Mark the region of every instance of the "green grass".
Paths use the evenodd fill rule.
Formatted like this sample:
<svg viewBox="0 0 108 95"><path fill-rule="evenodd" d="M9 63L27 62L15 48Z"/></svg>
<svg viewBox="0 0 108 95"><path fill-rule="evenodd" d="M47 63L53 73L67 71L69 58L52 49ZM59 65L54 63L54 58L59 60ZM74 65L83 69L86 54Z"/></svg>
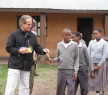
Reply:
<svg viewBox="0 0 108 95"><path fill-rule="evenodd" d="M50 66L45 64L39 64L36 69L36 73L40 75L38 76L36 76L34 82L34 87L32 95L55 95L56 89L57 76L57 72L58 70L57 65Z"/></svg>
<svg viewBox="0 0 108 95"><path fill-rule="evenodd" d="M39 64L36 69L36 73L39 74L39 77L36 78L37 81L45 81L45 82L49 81L53 81L54 80L49 77L52 76L55 75L53 76L57 75L53 73L58 73L54 71L57 71L57 66L50 66L46 64L42 63L44 64ZM53 74L54 75L52 75L52 74Z"/></svg>
<svg viewBox="0 0 108 95"><path fill-rule="evenodd" d="M53 82L55 77L56 77L57 73L57 66L50 66L44 63L42 64L38 64L36 69L36 73L39 74L39 77L35 77L35 80L38 82L42 82L46 83L49 82ZM3 65L5 64L1 65L0 66L0 95L4 95L6 85L7 75L8 70L7 65ZM51 86L44 89L49 90L53 88L54 87L52 87ZM18 91L18 86L17 89Z"/></svg>
<svg viewBox="0 0 108 95"><path fill-rule="evenodd" d="M33 94L31 95L55 95L56 91L56 87L57 83L56 84L57 80L56 81L57 77L57 73L58 69L57 71L57 66L50 66L46 64L42 63L44 64L38 64L36 71L36 72L40 75L35 77L34 85ZM7 77L7 72L8 68L7 70L7 65L0 65L0 95L4 95L6 83ZM14 95L18 95L18 86L15 92L16 94ZM90 92L90 94L88 95L95 95L95 92ZM80 95L80 90L78 90L77 93L77 95ZM108 87L107 85L106 94L107 95L108 91Z"/></svg>
<svg viewBox="0 0 108 95"><path fill-rule="evenodd" d="M2 64L4 65L0 65L0 95L3 95L5 91L6 82L7 78L7 71L8 69L6 64Z"/></svg>

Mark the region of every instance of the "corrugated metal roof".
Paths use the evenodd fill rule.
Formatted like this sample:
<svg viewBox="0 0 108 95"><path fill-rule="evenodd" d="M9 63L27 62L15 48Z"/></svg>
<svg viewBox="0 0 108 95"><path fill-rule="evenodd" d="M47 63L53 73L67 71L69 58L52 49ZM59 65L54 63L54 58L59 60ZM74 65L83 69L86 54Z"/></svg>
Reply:
<svg viewBox="0 0 108 95"><path fill-rule="evenodd" d="M0 0L0 9L3 8L22 8L20 9L25 8L23 9L27 8L30 9L28 8L33 9L53 9L68 10L108 10L108 0Z"/></svg>

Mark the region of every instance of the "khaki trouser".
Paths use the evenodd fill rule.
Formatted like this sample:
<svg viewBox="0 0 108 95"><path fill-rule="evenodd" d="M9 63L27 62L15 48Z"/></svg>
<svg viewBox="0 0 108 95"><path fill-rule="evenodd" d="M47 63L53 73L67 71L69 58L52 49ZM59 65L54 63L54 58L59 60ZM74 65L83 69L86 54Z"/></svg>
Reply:
<svg viewBox="0 0 108 95"><path fill-rule="evenodd" d="M33 63L33 65L30 71L30 78L29 82L30 80L29 84L30 86L29 85L30 91L30 95L31 95L31 94L33 90L34 78L34 76L36 68L36 60L34 65Z"/></svg>
<svg viewBox="0 0 108 95"><path fill-rule="evenodd" d="M78 71L78 77L76 81L75 82L75 94L73 95L77 95L76 94L78 88L79 83L80 84L81 94L79 95L87 95L88 91L88 76L89 78L88 74L88 70L84 70L82 71Z"/></svg>

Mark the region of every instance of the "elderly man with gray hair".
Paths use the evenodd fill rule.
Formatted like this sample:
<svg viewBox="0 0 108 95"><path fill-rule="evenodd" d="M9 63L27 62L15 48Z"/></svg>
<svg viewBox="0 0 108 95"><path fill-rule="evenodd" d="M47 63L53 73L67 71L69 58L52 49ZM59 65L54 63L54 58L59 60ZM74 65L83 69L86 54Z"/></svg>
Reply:
<svg viewBox="0 0 108 95"><path fill-rule="evenodd" d="M19 24L20 28L12 32L11 33L8 38L6 48L7 52L10 53L10 57L8 63L8 74L6 88L5 95L14 95L14 92L16 87L18 83L19 80L19 95L29 95L29 82L30 70L33 64L34 64L33 59L33 53L34 51L38 53L39 54L44 55L50 50L46 49L43 49L38 43L36 39L36 36L32 33L31 32L32 24L32 20L33 20L31 16L27 15L23 15L23 17L22 15L19 21Z"/></svg>

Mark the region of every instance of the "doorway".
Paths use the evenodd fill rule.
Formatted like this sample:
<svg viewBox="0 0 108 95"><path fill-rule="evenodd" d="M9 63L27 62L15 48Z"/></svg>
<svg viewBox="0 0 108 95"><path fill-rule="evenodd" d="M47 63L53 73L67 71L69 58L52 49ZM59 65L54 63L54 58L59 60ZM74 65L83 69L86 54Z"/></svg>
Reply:
<svg viewBox="0 0 108 95"><path fill-rule="evenodd" d="M93 30L93 18L78 18L77 21L77 30L81 33L83 34L83 39L86 43L87 47L89 43L89 42L91 39L92 34Z"/></svg>

